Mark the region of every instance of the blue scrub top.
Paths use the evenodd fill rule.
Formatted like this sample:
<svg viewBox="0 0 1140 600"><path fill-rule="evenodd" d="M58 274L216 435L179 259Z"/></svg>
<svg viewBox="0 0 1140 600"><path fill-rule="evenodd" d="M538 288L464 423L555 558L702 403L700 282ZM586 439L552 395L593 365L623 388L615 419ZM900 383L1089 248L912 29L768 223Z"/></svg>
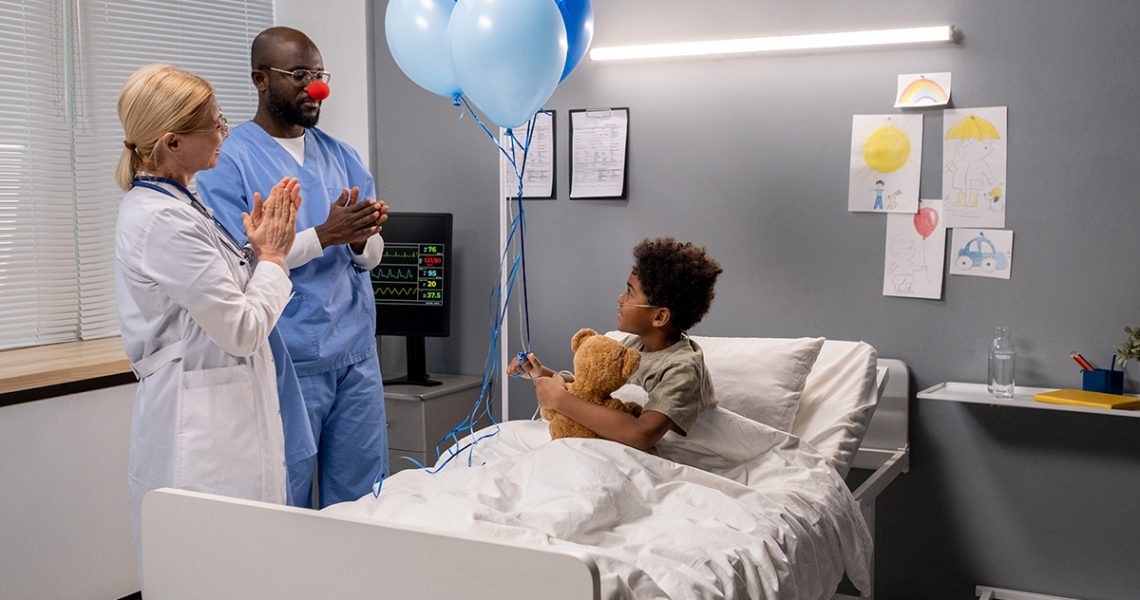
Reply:
<svg viewBox="0 0 1140 600"><path fill-rule="evenodd" d="M224 144L216 167L198 174L196 184L199 193L221 223L242 243L246 241L241 212L251 212L254 191L267 198L271 187L288 175L297 177L301 186L302 203L297 218L298 232L321 224L327 220L329 205L337 199L344 188L359 187L361 200L376 198L374 180L356 151L314 127L306 130L303 167L255 122L248 121L233 129ZM299 377L342 368L375 354L375 306L369 273L354 266L351 248L342 244L325 248L323 255L290 271L295 294L286 307L278 325Z"/></svg>

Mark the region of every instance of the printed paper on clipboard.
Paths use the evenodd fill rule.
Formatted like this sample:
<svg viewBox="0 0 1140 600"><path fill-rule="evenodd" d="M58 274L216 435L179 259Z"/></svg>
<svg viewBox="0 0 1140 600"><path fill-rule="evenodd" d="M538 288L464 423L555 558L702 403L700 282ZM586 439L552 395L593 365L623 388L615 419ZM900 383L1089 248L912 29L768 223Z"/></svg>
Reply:
<svg viewBox="0 0 1140 600"><path fill-rule="evenodd" d="M570 199L603 198L623 199L628 197L627 177L629 108L618 108L570 110L571 164Z"/></svg>
<svg viewBox="0 0 1140 600"><path fill-rule="evenodd" d="M537 113L523 172L523 199L554 199L556 186L555 153L556 144L554 119L555 111L551 110ZM499 153L505 192L508 199L518 198L518 179L515 169L504 154ZM523 148L527 129L526 125L513 129L516 141L513 148L515 159L519 166L523 167ZM500 128L500 142L507 153L512 152L512 141L506 135L506 129Z"/></svg>

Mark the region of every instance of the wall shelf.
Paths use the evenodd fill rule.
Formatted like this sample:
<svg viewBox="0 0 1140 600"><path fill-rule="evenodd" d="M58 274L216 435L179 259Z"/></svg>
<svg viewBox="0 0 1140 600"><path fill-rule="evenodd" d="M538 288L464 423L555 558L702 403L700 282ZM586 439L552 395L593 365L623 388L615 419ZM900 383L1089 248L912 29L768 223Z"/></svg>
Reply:
<svg viewBox="0 0 1140 600"><path fill-rule="evenodd" d="M1037 402L1033 398L1035 394L1057 388L1048 388L1016 386L1014 398L1008 399L999 399L992 397L984 384L953 382L942 382L921 391L916 396L922 400L935 400L970 403L1033 409L1051 410L1137 418L1140 417L1140 410L1107 409ZM1138 397L1129 393L1128 396Z"/></svg>

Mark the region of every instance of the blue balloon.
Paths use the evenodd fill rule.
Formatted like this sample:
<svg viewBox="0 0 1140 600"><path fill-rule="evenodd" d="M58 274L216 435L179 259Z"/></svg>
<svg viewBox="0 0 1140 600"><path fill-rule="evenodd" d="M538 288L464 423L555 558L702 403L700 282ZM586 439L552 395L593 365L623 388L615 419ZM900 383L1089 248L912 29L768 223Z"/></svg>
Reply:
<svg viewBox="0 0 1140 600"><path fill-rule="evenodd" d="M578 65L588 49L592 40L594 21L592 7L590 0L557 0L567 33L568 48L565 66L561 76L560 82L564 80L574 69Z"/></svg>
<svg viewBox="0 0 1140 600"><path fill-rule="evenodd" d="M465 95L495 123L504 127L515 128L529 120L549 98L558 84L566 62L567 36L560 10L553 0L458 0L451 18L448 35L453 66Z"/></svg>
<svg viewBox="0 0 1140 600"><path fill-rule="evenodd" d="M385 32L390 51L398 66L412 81L431 92L449 99L454 99L463 93L452 63L448 47L448 24L455 5L455 0L389 0L385 16Z"/></svg>

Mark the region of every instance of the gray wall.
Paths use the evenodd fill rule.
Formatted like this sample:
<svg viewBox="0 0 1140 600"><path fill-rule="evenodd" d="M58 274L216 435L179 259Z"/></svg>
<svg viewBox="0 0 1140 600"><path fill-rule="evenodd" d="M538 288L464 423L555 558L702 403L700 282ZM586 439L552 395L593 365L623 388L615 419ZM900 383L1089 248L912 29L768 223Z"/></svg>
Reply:
<svg viewBox="0 0 1140 600"><path fill-rule="evenodd" d="M1140 5L1126 2L1004 1L896 1L596 0L596 45L881 28L950 23L962 31L961 43L951 46L628 64L581 64L546 105L558 111L558 200L527 202L529 287L533 348L552 365L569 365L569 337L581 326L610 329L635 242L646 236L671 235L706 245L725 267L712 311L693 331L704 335L805 336L867 340L883 354L910 364L918 390L941 381L981 381L985 374L985 346L996 323L1014 326L1019 384L1076 387L1080 380L1067 352L1079 349L1096 362L1106 362L1125 325L1140 323L1138 164L1140 121L1128 107L1140 94L1134 63L1140 54ZM1128 505L1140 491L1140 459L1134 419L919 403L912 409L913 468L882 500L879 525L880 592L896 598L969 598L977 583L1089 598L1133 598L1140 572L1127 566L1139 549L1140 520ZM851 115L897 112L892 108L897 73L952 71L955 107L1009 106L1008 227L1017 233L1011 281L949 277L940 302L882 297L883 216L846 212ZM497 278L497 155L489 138L447 102L418 88L399 71L386 48L382 3L373 11L375 114L374 156L382 195L397 209L451 211L456 217L455 309L452 338L428 341L430 369L444 372L481 373L489 336L486 297ZM568 200L568 108L631 107L629 201ZM923 196L941 195L941 113L925 110ZM524 384L512 388L513 417L530 416L534 396ZM384 340L385 367L391 374L403 370L399 341ZM1132 366L1126 386L1137 389L1137 369Z"/></svg>

